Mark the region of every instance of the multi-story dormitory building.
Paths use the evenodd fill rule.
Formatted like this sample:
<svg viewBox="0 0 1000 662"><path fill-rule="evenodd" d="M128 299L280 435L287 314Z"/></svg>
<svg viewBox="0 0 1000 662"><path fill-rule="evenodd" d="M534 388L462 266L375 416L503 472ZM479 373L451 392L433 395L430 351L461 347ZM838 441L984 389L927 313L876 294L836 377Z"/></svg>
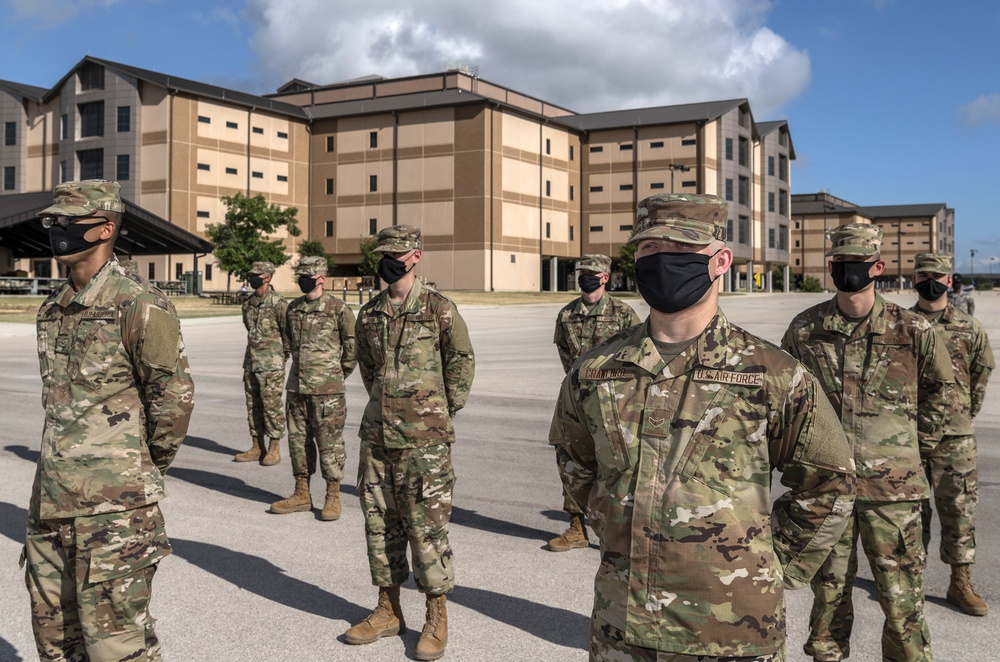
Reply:
<svg viewBox="0 0 1000 662"><path fill-rule="evenodd" d="M615 257L630 233L636 203L647 196L671 191L716 194L730 201L729 239L738 263L725 289L751 288L754 278L766 289L773 269L789 269L791 162L796 157L786 121L756 123L747 99L587 114L580 114L458 71L393 79L368 77L326 86L293 80L271 95L258 97L87 56L51 90L0 82L0 110L8 139L2 148L5 193L50 190L58 181L94 177L120 180L127 200L202 236L206 224L223 220L225 209L219 198L235 193L261 194L277 205L297 207L304 238L319 239L337 258L339 275L353 275L361 260L360 241L388 225L406 223L421 227L424 237L423 275L442 289L547 291L574 288L573 263L582 253L599 252ZM144 274L156 279L173 278L194 266L190 255L139 257ZM206 290L225 289L226 279L209 258L200 262ZM287 266L277 278L279 288L294 289ZM297 239L286 236L288 251L294 254Z"/></svg>

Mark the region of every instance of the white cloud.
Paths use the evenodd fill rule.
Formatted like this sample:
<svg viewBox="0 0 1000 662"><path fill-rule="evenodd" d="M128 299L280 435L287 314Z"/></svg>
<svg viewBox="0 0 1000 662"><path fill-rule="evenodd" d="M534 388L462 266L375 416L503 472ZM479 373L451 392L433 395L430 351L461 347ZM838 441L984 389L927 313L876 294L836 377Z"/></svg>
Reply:
<svg viewBox="0 0 1000 662"><path fill-rule="evenodd" d="M959 109L963 124L970 126L977 126L989 124L1000 124L1000 94L994 93L995 94L984 95L965 105Z"/></svg>
<svg viewBox="0 0 1000 662"><path fill-rule="evenodd" d="M9 0L15 16L20 18L40 20L47 28L66 22L75 18L80 14L94 8L105 9L124 0Z"/></svg>
<svg viewBox="0 0 1000 662"><path fill-rule="evenodd" d="M372 0L362 3L331 3L327 0L246 0L254 32L253 42L263 77L275 87L295 77L322 85L370 74L392 77L444 71L447 63L466 62L478 66L481 78L580 112L586 112L732 98L749 97L757 119L765 119L801 93L810 80L809 56L763 24L771 4L765 0L560 0L505 0L489 3L448 0L427 0L417 3L401 0Z"/></svg>

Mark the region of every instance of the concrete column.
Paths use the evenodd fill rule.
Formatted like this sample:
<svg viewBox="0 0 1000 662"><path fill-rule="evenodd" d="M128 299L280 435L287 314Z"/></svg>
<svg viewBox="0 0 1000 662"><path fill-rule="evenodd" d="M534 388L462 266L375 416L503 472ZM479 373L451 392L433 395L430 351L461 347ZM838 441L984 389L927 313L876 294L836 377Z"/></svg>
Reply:
<svg viewBox="0 0 1000 662"><path fill-rule="evenodd" d="M790 292L790 286L791 272L790 265L785 265L783 272L784 273L783 282L783 291L786 293Z"/></svg>
<svg viewBox="0 0 1000 662"><path fill-rule="evenodd" d="M549 291L553 292L558 291L558 280L559 276L558 271L558 258L554 256L550 258L550 287Z"/></svg>
<svg viewBox="0 0 1000 662"><path fill-rule="evenodd" d="M772 271L768 269L765 273L765 284L766 292L771 293L773 292L773 288Z"/></svg>

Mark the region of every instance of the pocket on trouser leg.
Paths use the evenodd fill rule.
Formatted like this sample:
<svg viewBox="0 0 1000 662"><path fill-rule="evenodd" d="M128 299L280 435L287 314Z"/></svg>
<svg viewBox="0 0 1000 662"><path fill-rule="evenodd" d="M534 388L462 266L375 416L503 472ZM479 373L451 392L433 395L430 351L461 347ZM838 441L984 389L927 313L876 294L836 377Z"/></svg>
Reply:
<svg viewBox="0 0 1000 662"><path fill-rule="evenodd" d="M51 531L43 533L28 534L22 553L25 571L24 580L30 599L32 628L40 661L77 659L85 654L82 631L78 615L74 570L70 565L72 560L62 542L59 531Z"/></svg>
<svg viewBox="0 0 1000 662"><path fill-rule="evenodd" d="M157 641L153 630L154 622L148 609L151 592L151 582L156 569L154 564L127 575L114 578L89 587L87 591L92 593L87 610L81 610L94 616L92 622L84 621L84 636L89 657L96 660L153 659L148 657L148 641Z"/></svg>

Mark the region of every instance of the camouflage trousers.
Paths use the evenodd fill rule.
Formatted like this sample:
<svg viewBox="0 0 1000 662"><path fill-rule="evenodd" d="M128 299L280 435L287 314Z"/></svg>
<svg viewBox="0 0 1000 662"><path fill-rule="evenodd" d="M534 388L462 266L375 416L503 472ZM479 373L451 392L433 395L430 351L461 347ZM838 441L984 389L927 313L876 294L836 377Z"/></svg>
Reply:
<svg viewBox="0 0 1000 662"><path fill-rule="evenodd" d="M926 474L933 491L933 496L941 526L940 554L942 561L950 565L975 563L975 514L978 501L977 474L977 457L975 436L945 436L935 448L934 456L925 459L924 464ZM931 517L932 511L930 500L924 500L923 505L923 541L926 549L931 541Z"/></svg>
<svg viewBox="0 0 1000 662"><path fill-rule="evenodd" d="M285 376L284 369L265 372L244 371L244 389L246 398L249 428L251 436L264 441L268 439L279 439L283 436L285 427L285 416L282 401Z"/></svg>
<svg viewBox="0 0 1000 662"><path fill-rule="evenodd" d="M811 583L814 599L810 620L810 633L804 648L805 653L824 660L839 660L849 656L853 616L852 591L857 572L857 544L860 539L874 577L878 600L885 616L881 640L882 656L885 662L932 661L930 637L924 614L923 574L926 564L926 555L921 540L921 501L887 502L856 502L847 528Z"/></svg>
<svg viewBox="0 0 1000 662"><path fill-rule="evenodd" d="M346 399L344 394L331 394L313 395L287 392L288 438L293 477L308 477L315 473L318 455L321 474L325 480L342 481L346 455L342 434L346 418Z"/></svg>
<svg viewBox="0 0 1000 662"><path fill-rule="evenodd" d="M408 578L407 545L411 548L414 578L420 592L435 595L450 593L454 587L453 554L448 541L448 527L452 506L452 494L455 481L449 444L400 449L392 449L362 441L358 483L362 509L365 514L365 529L369 563L373 584L380 587L399 585Z"/></svg>
<svg viewBox="0 0 1000 662"><path fill-rule="evenodd" d="M161 659L160 646L148 608L152 580L159 560L171 553L160 508L155 504L134 510L68 519L39 521L29 517L23 560L27 562L25 578L32 608L32 625L39 657L43 661L157 661Z"/></svg>
<svg viewBox="0 0 1000 662"><path fill-rule="evenodd" d="M624 632L592 616L590 635L590 662L785 662L784 650L761 656L714 657L710 656L689 655L640 647L624 643Z"/></svg>
<svg viewBox="0 0 1000 662"><path fill-rule="evenodd" d="M582 508L577 503L563 483L562 493L563 491L563 511L571 515L583 515L584 513ZM561 471L562 463L558 462L559 458L557 451L557 466L559 466Z"/></svg>

